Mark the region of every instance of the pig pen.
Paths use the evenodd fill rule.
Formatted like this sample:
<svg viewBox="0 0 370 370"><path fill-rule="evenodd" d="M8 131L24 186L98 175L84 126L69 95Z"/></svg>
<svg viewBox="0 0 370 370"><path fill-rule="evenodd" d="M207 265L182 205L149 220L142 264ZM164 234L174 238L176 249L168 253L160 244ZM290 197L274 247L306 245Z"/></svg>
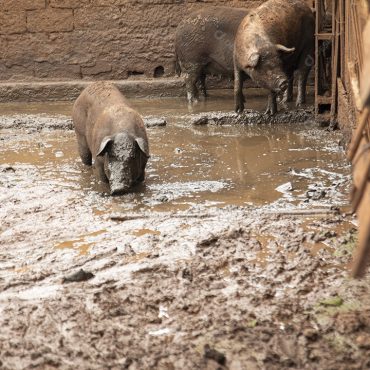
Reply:
<svg viewBox="0 0 370 370"><path fill-rule="evenodd" d="M232 97L220 92L206 103L200 103L189 113L185 100L176 98L134 100L133 105L145 117L151 147L146 182L132 193L119 197L110 197L105 186L97 182L93 171L80 162L70 118L71 103L1 104L0 161L0 369L283 369L370 369L370 315L369 274L362 282L348 278L352 250L357 240L357 221L349 214L350 168L340 144L341 134L318 127L310 118L310 112L294 112L274 124L235 124ZM248 103L253 109L264 110L265 98L250 98Z"/></svg>

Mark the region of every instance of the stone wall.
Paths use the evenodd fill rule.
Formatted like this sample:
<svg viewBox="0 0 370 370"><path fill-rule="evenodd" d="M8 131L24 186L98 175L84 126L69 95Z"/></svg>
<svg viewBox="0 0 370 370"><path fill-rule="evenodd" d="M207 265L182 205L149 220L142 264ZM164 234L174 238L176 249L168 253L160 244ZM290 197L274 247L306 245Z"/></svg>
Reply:
<svg viewBox="0 0 370 370"><path fill-rule="evenodd" d="M103 79L125 79L129 77L142 75L146 77L173 75L173 39L176 26L185 14L191 10L213 4L236 6L251 8L263 2L263 0L187 0L8 0L0 0L0 80L30 80Z"/></svg>

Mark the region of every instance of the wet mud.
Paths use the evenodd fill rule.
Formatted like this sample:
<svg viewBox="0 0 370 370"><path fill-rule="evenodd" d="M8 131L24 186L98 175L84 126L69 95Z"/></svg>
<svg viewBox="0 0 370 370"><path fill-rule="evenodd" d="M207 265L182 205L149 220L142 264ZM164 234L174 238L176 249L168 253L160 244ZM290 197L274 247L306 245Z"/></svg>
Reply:
<svg viewBox="0 0 370 370"><path fill-rule="evenodd" d="M93 170L80 164L69 115L72 104L27 105L19 109L12 104L0 107L0 326L0 368L7 369L242 369L370 369L370 275L362 281L350 280L348 273L357 236L356 221L349 213L350 169L339 146L340 134L319 128L312 122L243 125L230 123L193 126L195 116L227 116L232 102L224 97L215 97L190 113L182 99L134 100L135 107L151 122L167 122L166 126L147 126L152 155L148 164L146 182L131 194L111 198L103 184L97 183ZM262 110L265 101L256 98L253 109Z"/></svg>

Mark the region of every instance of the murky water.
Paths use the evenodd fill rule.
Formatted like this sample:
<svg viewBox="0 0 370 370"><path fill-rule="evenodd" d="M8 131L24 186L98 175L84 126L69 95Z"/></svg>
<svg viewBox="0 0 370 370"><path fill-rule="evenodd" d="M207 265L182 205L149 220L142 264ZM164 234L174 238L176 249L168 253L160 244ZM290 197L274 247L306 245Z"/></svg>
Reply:
<svg viewBox="0 0 370 370"><path fill-rule="evenodd" d="M223 206L228 205L250 205L274 207L310 207L326 205L342 205L347 203L346 187L348 183L349 168L338 145L339 135L319 129L312 123L295 125L231 126L192 126L189 120L187 103L182 99L173 98L157 100L134 100L133 104L143 116L150 115L165 117L168 122L167 127L148 128L151 153L151 158L148 163L145 184L139 186L133 193L113 198L107 195L107 186L98 183L92 169L83 165L78 156L75 138L73 131L43 131L39 133L19 133L11 135L14 130L2 130L1 136L7 140L2 140L0 166L29 165L37 168L41 175L38 181L71 190L71 196L81 196L81 191L94 197L94 212L107 212L127 210L137 211L145 209L159 211L184 210L198 203ZM45 104L9 104L0 106L0 114L8 116L14 114L37 114L70 115L72 103L49 103ZM229 96L217 96L212 99L195 107L193 112L231 111L233 104ZM252 98L249 103L253 108L263 110L266 99Z"/></svg>

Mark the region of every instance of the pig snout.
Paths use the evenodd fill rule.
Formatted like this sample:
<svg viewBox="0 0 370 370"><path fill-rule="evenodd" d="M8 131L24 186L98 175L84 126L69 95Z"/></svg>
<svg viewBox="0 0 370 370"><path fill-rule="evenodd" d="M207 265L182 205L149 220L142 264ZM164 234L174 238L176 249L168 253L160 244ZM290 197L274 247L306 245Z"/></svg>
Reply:
<svg viewBox="0 0 370 370"><path fill-rule="evenodd" d="M112 196L115 196L122 195L130 191L130 189L132 186L132 181L128 179L122 179L122 178L118 181L110 181L110 191Z"/></svg>
<svg viewBox="0 0 370 370"><path fill-rule="evenodd" d="M129 187L122 187L112 188L111 186L111 195L114 196L119 196L125 194L127 191L128 193Z"/></svg>
<svg viewBox="0 0 370 370"><path fill-rule="evenodd" d="M123 163L119 161L114 161L113 163L109 163L108 168L109 166L109 182L111 195L121 195L125 193L129 192L133 182L132 179L132 172L130 167L127 163Z"/></svg>

